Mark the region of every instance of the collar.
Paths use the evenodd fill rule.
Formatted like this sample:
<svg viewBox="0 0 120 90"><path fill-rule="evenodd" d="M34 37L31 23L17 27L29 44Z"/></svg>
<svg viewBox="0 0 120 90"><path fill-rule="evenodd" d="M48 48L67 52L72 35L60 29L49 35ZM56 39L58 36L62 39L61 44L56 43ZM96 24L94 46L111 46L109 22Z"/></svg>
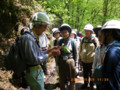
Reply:
<svg viewBox="0 0 120 90"><path fill-rule="evenodd" d="M111 47L117 45L115 46L120 46L120 41L115 40L111 42L106 48L105 52L107 52Z"/></svg>
<svg viewBox="0 0 120 90"><path fill-rule="evenodd" d="M89 38L85 36L86 37L84 38L89 40L93 38L91 34L90 38Z"/></svg>

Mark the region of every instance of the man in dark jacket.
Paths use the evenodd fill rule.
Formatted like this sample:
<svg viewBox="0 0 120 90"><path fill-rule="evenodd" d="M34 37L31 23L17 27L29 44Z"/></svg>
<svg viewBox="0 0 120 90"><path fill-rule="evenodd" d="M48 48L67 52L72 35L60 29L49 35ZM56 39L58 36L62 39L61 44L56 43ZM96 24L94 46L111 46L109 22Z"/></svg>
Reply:
<svg viewBox="0 0 120 90"><path fill-rule="evenodd" d="M32 30L29 31L29 35L28 33L24 33L26 34L22 35L21 40L21 49L22 55L21 55L24 59L26 62L27 66L26 75L25 75L27 83L30 87L31 90L44 90L44 84L43 75L43 71L41 67L41 63L45 62L49 57L56 56L60 55L60 47L53 47L53 48L46 51L41 51L39 45L39 41L38 36L41 35L42 35L42 33L46 30L49 23L49 19L47 15L45 13L41 12L38 12L34 14L32 21L33 25Z"/></svg>

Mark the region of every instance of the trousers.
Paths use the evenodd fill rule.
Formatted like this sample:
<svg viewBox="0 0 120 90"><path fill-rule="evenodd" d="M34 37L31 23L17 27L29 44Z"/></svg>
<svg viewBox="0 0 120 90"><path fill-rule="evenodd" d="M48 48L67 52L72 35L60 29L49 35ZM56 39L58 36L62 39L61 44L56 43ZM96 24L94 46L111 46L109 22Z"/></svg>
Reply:
<svg viewBox="0 0 120 90"><path fill-rule="evenodd" d="M75 67L75 63L73 59L69 59L67 60L60 60L59 65L59 70L60 84L60 89L62 90L66 90L65 83L66 85L66 81L70 82L70 90L75 90L75 81L71 79L74 79L76 74Z"/></svg>
<svg viewBox="0 0 120 90"><path fill-rule="evenodd" d="M30 85L30 89L33 90L44 90L44 77L43 79L44 74L42 68L37 66L32 66L34 67L31 67L27 69L25 77L28 85L29 87Z"/></svg>

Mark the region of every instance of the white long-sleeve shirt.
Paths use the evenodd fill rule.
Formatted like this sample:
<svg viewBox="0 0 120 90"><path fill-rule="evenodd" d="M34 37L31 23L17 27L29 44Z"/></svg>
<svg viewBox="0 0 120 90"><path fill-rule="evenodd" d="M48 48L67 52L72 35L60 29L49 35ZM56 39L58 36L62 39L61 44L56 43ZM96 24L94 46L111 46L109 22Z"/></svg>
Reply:
<svg viewBox="0 0 120 90"><path fill-rule="evenodd" d="M48 47L49 43L49 42L45 33L44 33L40 36L39 37L39 42L40 48L47 47Z"/></svg>

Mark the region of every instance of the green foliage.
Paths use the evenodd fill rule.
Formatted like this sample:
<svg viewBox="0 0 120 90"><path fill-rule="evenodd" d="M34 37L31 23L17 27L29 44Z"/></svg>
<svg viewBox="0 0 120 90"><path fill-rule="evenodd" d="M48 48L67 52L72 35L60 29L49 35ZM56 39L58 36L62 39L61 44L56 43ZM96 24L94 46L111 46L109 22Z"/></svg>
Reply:
<svg viewBox="0 0 120 90"><path fill-rule="evenodd" d="M83 32L84 25L89 23L93 24L94 27L96 27L96 26L104 24L107 20L114 19L119 19L120 17L120 11L119 13L120 9L119 7L120 5L120 0L36 0L40 3L38 4L42 4L46 10L46 11L50 13L54 13L57 17L59 17L62 22L62 23L59 24L66 23L70 24L70 25L74 30L75 28L79 31Z"/></svg>

